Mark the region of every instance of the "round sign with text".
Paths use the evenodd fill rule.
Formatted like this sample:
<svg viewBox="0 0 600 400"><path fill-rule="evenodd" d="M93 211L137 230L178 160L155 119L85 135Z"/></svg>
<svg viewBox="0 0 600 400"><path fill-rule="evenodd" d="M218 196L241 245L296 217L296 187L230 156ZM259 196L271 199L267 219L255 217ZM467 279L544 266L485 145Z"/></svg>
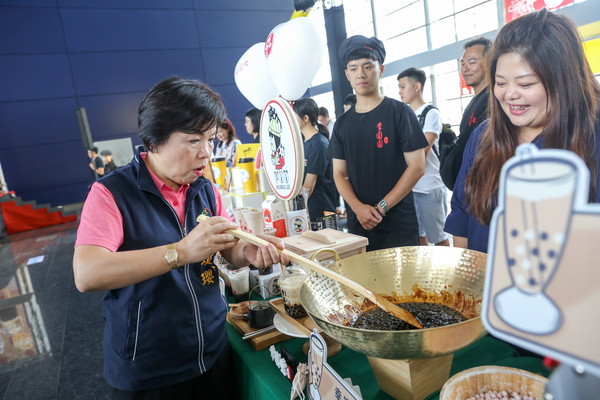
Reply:
<svg viewBox="0 0 600 400"><path fill-rule="evenodd" d="M289 103L280 97L268 101L262 112L260 128L260 136L262 160L266 176L275 195L283 200L288 200L298 195L302 186L304 171L304 150L301 132L296 116Z"/></svg>

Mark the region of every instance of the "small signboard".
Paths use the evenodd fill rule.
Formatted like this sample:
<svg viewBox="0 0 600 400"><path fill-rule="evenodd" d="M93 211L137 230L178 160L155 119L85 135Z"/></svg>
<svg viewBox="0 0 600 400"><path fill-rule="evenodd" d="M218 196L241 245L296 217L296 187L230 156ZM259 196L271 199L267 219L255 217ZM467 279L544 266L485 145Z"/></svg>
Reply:
<svg viewBox="0 0 600 400"><path fill-rule="evenodd" d="M317 329L314 329L310 336L310 347L308 355L309 369L308 392L309 398L313 400L329 399L362 400L361 396L355 392L354 388L345 380L341 378L327 362L327 346L322 336L318 334Z"/></svg>
<svg viewBox="0 0 600 400"><path fill-rule="evenodd" d="M600 302L600 260L597 253L600 234L600 205L588 203L590 175L585 163L572 152L552 149L540 150L530 143L517 147L516 155L505 164L501 173L497 207L490 224L489 252L483 301L482 318L486 329L495 336L541 355L547 356L570 365L581 365L596 375L600 376L600 347L597 334L600 324L598 309Z"/></svg>
<svg viewBox="0 0 600 400"><path fill-rule="evenodd" d="M300 192L304 175L304 147L300 128L295 113L289 103L281 98L270 99L265 106L261 117L260 136L262 160L266 176L275 195L283 200L289 200L297 196Z"/></svg>

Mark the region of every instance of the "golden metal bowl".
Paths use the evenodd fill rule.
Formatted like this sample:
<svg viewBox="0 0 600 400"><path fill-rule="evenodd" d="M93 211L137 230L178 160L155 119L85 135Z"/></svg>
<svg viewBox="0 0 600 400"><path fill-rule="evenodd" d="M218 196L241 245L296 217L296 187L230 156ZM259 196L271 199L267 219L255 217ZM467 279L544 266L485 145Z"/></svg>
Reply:
<svg viewBox="0 0 600 400"><path fill-rule="evenodd" d="M306 310L321 329L333 338L349 348L369 356L390 359L408 359L438 357L457 351L486 334L480 318L486 261L486 254L452 247L414 246L381 250L356 255L331 264L329 268L361 284L372 291L384 295L394 302L427 301L439 303L455 308L469 319L463 322L442 327L403 331L383 331L359 329L348 326L366 307L363 302L364 298L343 285L324 276L313 273L304 283L300 292L301 301Z"/></svg>

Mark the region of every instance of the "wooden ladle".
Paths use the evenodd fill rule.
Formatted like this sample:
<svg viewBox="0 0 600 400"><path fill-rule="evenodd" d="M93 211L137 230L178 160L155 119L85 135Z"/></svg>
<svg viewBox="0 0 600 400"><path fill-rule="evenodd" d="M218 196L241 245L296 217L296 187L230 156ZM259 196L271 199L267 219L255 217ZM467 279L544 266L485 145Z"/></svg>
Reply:
<svg viewBox="0 0 600 400"><path fill-rule="evenodd" d="M360 284L337 273L326 268L315 262L305 258L286 249L282 250L276 248L279 253L287 255L289 259L308 267L315 271L336 281L352 289L366 298L390 314L399 319L419 329L423 329L421 323L409 312L391 302L378 293L374 293ZM230 234L249 243L259 246L267 245L271 243L245 231L238 229L225 231ZM209 217L202 215L197 217L198 223L209 218Z"/></svg>

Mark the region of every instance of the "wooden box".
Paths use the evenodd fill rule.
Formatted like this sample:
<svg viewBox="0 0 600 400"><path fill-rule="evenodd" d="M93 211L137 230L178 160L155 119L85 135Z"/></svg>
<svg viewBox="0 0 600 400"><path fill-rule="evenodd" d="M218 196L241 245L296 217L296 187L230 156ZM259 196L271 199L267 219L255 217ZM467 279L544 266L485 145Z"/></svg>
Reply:
<svg viewBox="0 0 600 400"><path fill-rule="evenodd" d="M324 229L317 231L308 231L301 235L283 238L286 249L308 258L317 251L324 248L331 248L337 251L341 259L354 255L366 252L366 247L368 244L368 239L364 237L332 229ZM318 258L320 260L334 259L334 255L329 252L320 254Z"/></svg>
<svg viewBox="0 0 600 400"><path fill-rule="evenodd" d="M393 360L377 358L367 356L368 359L381 390L396 399L409 400L422 400L441 388L448 379L450 373L453 357L453 353L445 356L433 358L406 360Z"/></svg>

